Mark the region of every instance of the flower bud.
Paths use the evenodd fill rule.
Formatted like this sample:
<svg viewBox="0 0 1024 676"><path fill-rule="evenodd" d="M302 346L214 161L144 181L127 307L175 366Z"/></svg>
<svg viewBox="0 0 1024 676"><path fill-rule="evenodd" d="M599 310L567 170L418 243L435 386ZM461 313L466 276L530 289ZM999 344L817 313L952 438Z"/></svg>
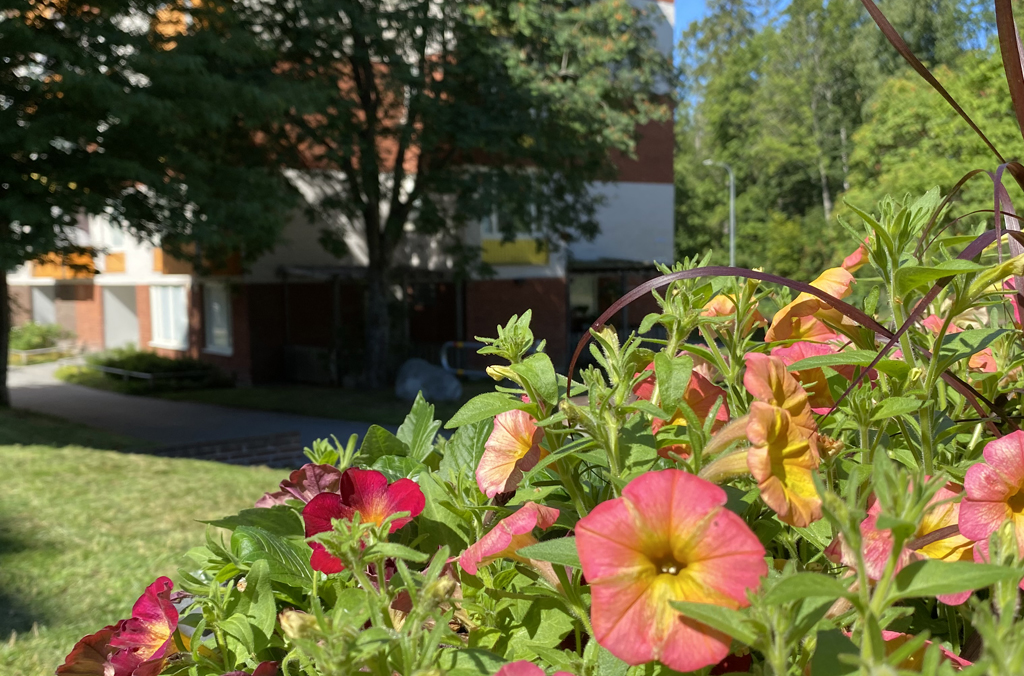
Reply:
<svg viewBox="0 0 1024 676"><path fill-rule="evenodd" d="M279 614L279 621L283 631L287 638L294 640L306 638L316 634L318 630L318 624L315 616L300 611L292 610L285 610Z"/></svg>

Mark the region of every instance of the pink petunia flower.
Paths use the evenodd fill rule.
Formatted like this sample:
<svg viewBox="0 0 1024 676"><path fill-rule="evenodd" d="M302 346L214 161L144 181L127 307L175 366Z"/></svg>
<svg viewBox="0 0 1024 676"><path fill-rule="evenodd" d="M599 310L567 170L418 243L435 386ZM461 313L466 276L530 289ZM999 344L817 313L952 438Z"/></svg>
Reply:
<svg viewBox="0 0 1024 676"><path fill-rule="evenodd" d="M532 533L535 528L545 530L556 522L560 510L537 504L531 501L526 503L514 513L501 521L477 542L462 552L459 558L459 564L465 572L476 576L479 567L501 558L505 558L532 565L553 584L557 584L557 578L550 563L530 560L517 554L517 550L539 542Z"/></svg>
<svg viewBox="0 0 1024 676"><path fill-rule="evenodd" d="M160 577L149 585L133 606L131 618L122 620L80 640L55 673L59 676L155 676L162 671L167 656L175 651L173 636L178 624L178 612L169 598L173 584L168 577Z"/></svg>
<svg viewBox="0 0 1024 676"><path fill-rule="evenodd" d="M958 533L935 539L927 537L957 524L960 515L961 503L953 502L962 492L962 488L956 484L948 483L935 494L911 539L906 542L897 562L896 572L911 562L928 558L945 561L971 561L974 557L974 542ZM877 520L881 512L881 506L876 500L868 510L868 516L860 525L865 572L870 580L879 580L883 575L893 547L892 533L888 529L882 530L877 527ZM959 605L965 602L972 592L968 591L957 594L937 596L939 600L948 605ZM842 553L842 562L852 567L855 563L854 554L844 547Z"/></svg>
<svg viewBox="0 0 1024 676"><path fill-rule="evenodd" d="M921 673L924 663L924 656L927 649L933 642L927 640L920 648L902 661L897 667L902 670ZM883 630L882 634L885 645L886 655L890 655L904 645L907 641L912 640L913 636L899 632ZM940 645L941 661L948 662L953 666L955 671L959 671L964 667L973 665L972 663L958 656Z"/></svg>
<svg viewBox="0 0 1024 676"><path fill-rule="evenodd" d="M805 527L822 517L821 501L813 481L814 473L821 461L806 432L798 427L785 409L761 402L755 402L751 405L749 421L746 430L751 447L747 453L747 465L759 488L762 500L777 513L781 521L799 527Z"/></svg>
<svg viewBox="0 0 1024 676"><path fill-rule="evenodd" d="M339 493L342 472L332 465L327 465L308 463L299 469L292 472L287 479L280 482L280 490L272 493L267 493L255 504L256 508L261 508L284 504L287 499L291 498L307 503L318 494L326 492Z"/></svg>
<svg viewBox="0 0 1024 676"><path fill-rule="evenodd" d="M357 511L363 523L382 524L385 518L397 512L408 512L409 516L396 519L390 523L390 532L394 532L408 523L422 512L425 505L425 498L419 486L411 479L401 479L389 485L386 477L378 471L350 468L342 475L339 486L341 493L322 493L312 498L302 512L306 537L333 530L332 519L352 519ZM327 552L322 543L310 542L313 553L310 564L314 570L330 574L340 572L343 568L341 561Z"/></svg>
<svg viewBox="0 0 1024 676"><path fill-rule="evenodd" d="M964 536L975 541L985 540L1007 520L1013 523L1018 543L1024 552L1024 431L1019 430L988 443L983 452L984 462L976 463L967 470L965 481L965 496L960 506L959 519L959 529Z"/></svg>
<svg viewBox="0 0 1024 676"><path fill-rule="evenodd" d="M724 508L727 494L718 486L680 470L671 469L643 474L624 487L622 497L601 503L576 525L577 547L584 575L591 587L594 639L615 655L632 666L659 660L674 670L686 672L716 664L729 654L730 637L684 616L669 605L672 600L708 603L735 609L748 604L746 592L758 587L767 570L763 545L740 517Z"/></svg>
<svg viewBox="0 0 1024 676"><path fill-rule="evenodd" d="M987 373L993 373L997 371L998 367L995 360L994 354L991 348L987 347L982 350L972 355L968 361L968 368L978 370ZM937 335L941 331L944 320L936 315L930 315L921 322L922 326L930 330L933 334ZM951 335L959 333L964 330L951 321L946 330L946 335Z"/></svg>
<svg viewBox="0 0 1024 676"><path fill-rule="evenodd" d="M528 661L522 660L507 664L500 669L494 676L546 676L544 671L538 666ZM552 676L573 676L572 674L562 671L558 671Z"/></svg>
<svg viewBox="0 0 1024 676"><path fill-rule="evenodd" d="M515 490L525 473L534 467L546 453L541 449L540 444L544 436L544 430L535 425L535 419L524 411L512 410L495 416L493 430L485 445L485 449L476 472L477 483L481 491L490 498L498 494Z"/></svg>

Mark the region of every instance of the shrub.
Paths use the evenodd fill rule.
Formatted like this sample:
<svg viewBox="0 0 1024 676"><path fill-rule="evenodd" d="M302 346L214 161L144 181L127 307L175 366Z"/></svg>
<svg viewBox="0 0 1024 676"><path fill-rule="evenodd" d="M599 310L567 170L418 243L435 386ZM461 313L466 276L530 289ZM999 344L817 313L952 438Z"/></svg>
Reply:
<svg viewBox="0 0 1024 676"><path fill-rule="evenodd" d="M643 321L643 333L660 326L658 341L596 325L591 332L594 365L569 378L557 374L542 345L533 353L529 314L512 318L480 352L503 362L487 369L500 386L469 400L441 430L432 406L419 397L396 434L373 425L359 445L319 442L306 452L310 460L248 510L212 522L207 544L188 553L173 605L171 580L160 578L141 597L130 618L82 640L58 674L82 674L86 658L118 674L434 675L655 674L748 672L766 674L1016 674L1024 654L1024 621L1018 619L1018 587L1024 577L1024 432L1017 429L1022 356L1019 310L1003 282L1024 272L1024 255L1000 257L990 246L994 233L984 233L953 258L963 239L945 238L912 257L930 219L943 209L935 190L914 202L883 201L876 215L861 212L863 246L808 285L748 270L737 279L687 260L654 282L659 310ZM867 288L861 307L846 304L854 283Z"/></svg>
<svg viewBox="0 0 1024 676"><path fill-rule="evenodd" d="M30 350L55 347L61 339L69 338L74 334L56 324L39 324L31 322L11 329L8 346L13 350Z"/></svg>
<svg viewBox="0 0 1024 676"><path fill-rule="evenodd" d="M133 347L111 349L105 352L88 356L85 361L91 365L156 375L153 381L135 381L131 386L140 389L179 389L193 387L206 387L230 385L230 379L214 365L192 358L168 358L152 352L140 351ZM103 372L108 379L123 380L124 376L116 373Z"/></svg>

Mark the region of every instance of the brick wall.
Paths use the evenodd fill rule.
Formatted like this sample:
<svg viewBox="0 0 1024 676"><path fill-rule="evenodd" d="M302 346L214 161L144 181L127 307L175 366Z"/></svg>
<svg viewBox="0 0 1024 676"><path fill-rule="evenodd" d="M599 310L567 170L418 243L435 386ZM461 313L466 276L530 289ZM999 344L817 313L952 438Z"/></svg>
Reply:
<svg viewBox="0 0 1024 676"><path fill-rule="evenodd" d="M19 326L32 321L31 287L25 286L8 286L9 293L11 320L13 326Z"/></svg>
<svg viewBox="0 0 1024 676"><path fill-rule="evenodd" d="M141 350L149 350L149 344L152 339L151 309L150 292L149 285L140 285L135 287L136 291L136 313L139 325L139 343L138 348Z"/></svg>
<svg viewBox="0 0 1024 676"><path fill-rule="evenodd" d="M104 346L103 313L101 288L89 283L87 284L57 284L56 289L56 309L59 323L64 325L69 314L73 317L74 330L78 344L89 350L102 350Z"/></svg>
<svg viewBox="0 0 1024 676"><path fill-rule="evenodd" d="M496 336L496 325L505 325L513 314L522 315L528 308L533 310L531 325L535 338L548 340L546 350L558 370L565 361L567 320L566 311L566 283L564 278L538 278L515 280L483 280L470 282L466 286L466 330L467 338L474 336Z"/></svg>

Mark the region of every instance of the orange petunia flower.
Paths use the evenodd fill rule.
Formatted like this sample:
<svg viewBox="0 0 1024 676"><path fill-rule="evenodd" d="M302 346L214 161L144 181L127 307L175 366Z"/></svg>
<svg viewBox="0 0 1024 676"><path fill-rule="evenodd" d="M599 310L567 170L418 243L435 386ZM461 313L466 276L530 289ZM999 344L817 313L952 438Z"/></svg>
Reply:
<svg viewBox="0 0 1024 676"><path fill-rule="evenodd" d="M496 415L493 430L485 445L485 449L476 472L477 483L481 491L490 498L498 494L515 490L526 471L531 469L547 454L540 446L545 431L535 425L535 419L525 412L518 409Z"/></svg>
<svg viewBox="0 0 1024 676"><path fill-rule="evenodd" d="M774 316L772 322L765 335L765 342L788 340L809 340L822 342L836 335L822 320L826 320L835 325L842 323L843 315L823 300L807 292L802 292L796 299L778 311ZM849 271L841 267L827 270L809 284L839 299L849 296L851 286L855 280Z"/></svg>
<svg viewBox="0 0 1024 676"><path fill-rule="evenodd" d="M783 522L800 527L805 527L822 517L821 500L813 483L813 474L821 462L805 431L799 428L785 409L760 402L753 402L746 434L752 446L747 453L747 465L758 485L763 501L776 512Z"/></svg>

